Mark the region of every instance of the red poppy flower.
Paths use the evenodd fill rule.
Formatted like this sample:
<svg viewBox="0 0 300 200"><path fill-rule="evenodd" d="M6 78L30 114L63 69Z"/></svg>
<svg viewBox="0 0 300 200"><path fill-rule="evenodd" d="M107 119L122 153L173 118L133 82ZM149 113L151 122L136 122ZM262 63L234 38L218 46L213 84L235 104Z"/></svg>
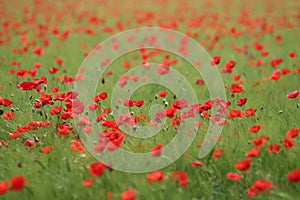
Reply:
<svg viewBox="0 0 300 200"><path fill-rule="evenodd" d="M9 188L13 191L21 191L23 190L25 185L28 185L28 181L22 176L14 176L16 177L12 177L10 180L11 188Z"/></svg>
<svg viewBox="0 0 300 200"><path fill-rule="evenodd" d="M242 180L242 176L239 174L234 172L230 172L226 174L226 176L229 180L238 181Z"/></svg>
<svg viewBox="0 0 300 200"><path fill-rule="evenodd" d="M18 88L22 90L31 90L35 88L36 86L37 85L33 82L22 82L22 83L17 85Z"/></svg>
<svg viewBox="0 0 300 200"><path fill-rule="evenodd" d="M281 69L282 74L285 75L292 73L291 72L291 70L287 68L282 68L284 69Z"/></svg>
<svg viewBox="0 0 300 200"><path fill-rule="evenodd" d="M14 112L9 111L11 112L6 112L3 116L4 120L11 120L15 119L15 115Z"/></svg>
<svg viewBox="0 0 300 200"><path fill-rule="evenodd" d="M83 145L82 141L78 139L74 139L73 141L72 139L72 145L71 143L70 148L75 152L79 152L83 154L83 152L84 154L86 149L83 147Z"/></svg>
<svg viewBox="0 0 300 200"><path fill-rule="evenodd" d="M237 110L234 109L230 110L228 117L229 119L234 118L243 118L244 115L242 111L241 110Z"/></svg>
<svg viewBox="0 0 300 200"><path fill-rule="evenodd" d="M284 61L283 60L282 58L276 58L270 61L270 65L274 68L275 68Z"/></svg>
<svg viewBox="0 0 300 200"><path fill-rule="evenodd" d="M170 66L169 66L165 64L161 64L160 66L156 68L157 73L161 74L159 75L169 74L170 72Z"/></svg>
<svg viewBox="0 0 300 200"><path fill-rule="evenodd" d="M53 149L53 146L48 146L50 147L42 147L41 152L46 154L50 153Z"/></svg>
<svg viewBox="0 0 300 200"><path fill-rule="evenodd" d="M252 162L250 159L244 159L246 160L242 160L238 162L235 164L235 168L242 171L248 172Z"/></svg>
<svg viewBox="0 0 300 200"><path fill-rule="evenodd" d="M149 172L147 179L150 184L152 184L154 182L159 181L163 181L165 179L164 172L162 171L155 171L150 173Z"/></svg>
<svg viewBox="0 0 300 200"><path fill-rule="evenodd" d="M56 63L61 66L65 65L64 64L63 60L57 56L55 58Z"/></svg>
<svg viewBox="0 0 300 200"><path fill-rule="evenodd" d="M298 55L294 52L290 52L292 53L289 53L289 57L293 58L297 56Z"/></svg>
<svg viewBox="0 0 300 200"><path fill-rule="evenodd" d="M284 146L288 149L294 147L295 145L292 139L288 138L284 138L283 142Z"/></svg>
<svg viewBox="0 0 300 200"><path fill-rule="evenodd" d="M123 105L126 106L131 107L135 105L136 103L136 101L131 99L127 100L125 100Z"/></svg>
<svg viewBox="0 0 300 200"><path fill-rule="evenodd" d="M62 110L62 106L57 106L53 108L51 108L50 113L51 115L55 115L59 114Z"/></svg>
<svg viewBox="0 0 300 200"><path fill-rule="evenodd" d="M252 157L256 157L260 155L260 150L258 149L253 149L249 151L246 155L246 157L249 157L247 158Z"/></svg>
<svg viewBox="0 0 300 200"><path fill-rule="evenodd" d="M300 181L300 169L295 169L297 170L290 171L288 174L288 180L292 182L296 182Z"/></svg>
<svg viewBox="0 0 300 200"><path fill-rule="evenodd" d="M231 85L231 89L232 93L240 93L244 92L244 88L243 90L242 86L238 85L240 84L234 83L232 84Z"/></svg>
<svg viewBox="0 0 300 200"><path fill-rule="evenodd" d="M158 96L160 97L164 97L169 93L165 91L161 91L163 92L159 92Z"/></svg>
<svg viewBox="0 0 300 200"><path fill-rule="evenodd" d="M39 63L34 63L34 68L38 69L39 68L41 67L41 64Z"/></svg>
<svg viewBox="0 0 300 200"><path fill-rule="evenodd" d="M57 73L59 69L55 67L50 67L52 68L48 68L48 72L51 74L56 74Z"/></svg>
<svg viewBox="0 0 300 200"><path fill-rule="evenodd" d="M248 129L248 130L253 133L257 133L262 127L261 125L255 125L253 126Z"/></svg>
<svg viewBox="0 0 300 200"><path fill-rule="evenodd" d="M262 148L265 144L265 143L269 141L271 139L267 136L262 136L260 137L252 140L253 144L254 142L254 147L257 148Z"/></svg>
<svg viewBox="0 0 300 200"><path fill-rule="evenodd" d="M109 137L108 140L109 138L109 143L107 149L107 150L112 151L113 151L120 147L122 143L124 138L124 134L122 132L118 131L115 131L111 132Z"/></svg>
<svg viewBox="0 0 300 200"><path fill-rule="evenodd" d="M121 198L121 200L135 200L136 196L136 193L134 189L130 189L128 190L123 192Z"/></svg>
<svg viewBox="0 0 300 200"><path fill-rule="evenodd" d="M245 113L246 117L254 116L252 117L254 117L257 110L258 109L250 108L246 110Z"/></svg>
<svg viewBox="0 0 300 200"><path fill-rule="evenodd" d="M88 169L92 176L96 177L100 177L104 172L106 170L106 166L103 163L99 162L93 162Z"/></svg>
<svg viewBox="0 0 300 200"><path fill-rule="evenodd" d="M214 103L214 101L212 100L208 100L208 101L204 103L203 108L203 110L207 111L208 110L209 110L213 107Z"/></svg>
<svg viewBox="0 0 300 200"><path fill-rule="evenodd" d="M118 124L113 120L106 120L102 122L102 126L108 127L112 129L118 129Z"/></svg>
<svg viewBox="0 0 300 200"><path fill-rule="evenodd" d="M38 71L36 68L32 68L34 69L29 69L28 74L29 72L29 75L33 77L37 75Z"/></svg>
<svg viewBox="0 0 300 200"><path fill-rule="evenodd" d="M270 144L268 148L268 152L270 153L274 153L278 154L281 148L281 145L277 144Z"/></svg>
<svg viewBox="0 0 300 200"><path fill-rule="evenodd" d="M236 81L240 80L241 75L237 74L237 75L232 76L232 79Z"/></svg>
<svg viewBox="0 0 300 200"><path fill-rule="evenodd" d="M296 138L300 132L300 128L293 128L291 129L286 132L286 136L293 139L294 138Z"/></svg>
<svg viewBox="0 0 300 200"><path fill-rule="evenodd" d="M9 189L9 183L5 181L1 182L0 183L0 195L2 195L6 193Z"/></svg>
<svg viewBox="0 0 300 200"><path fill-rule="evenodd" d="M88 187L89 187L93 185L94 181L93 179L85 179L87 180L83 180L83 186Z"/></svg>
<svg viewBox="0 0 300 200"><path fill-rule="evenodd" d="M225 66L226 68L230 68L231 69L235 67L236 63L235 61L230 61L226 63Z"/></svg>
<svg viewBox="0 0 300 200"><path fill-rule="evenodd" d="M300 94L298 90L295 90L295 91L288 93L287 96L289 98L297 98Z"/></svg>
<svg viewBox="0 0 300 200"><path fill-rule="evenodd" d="M196 81L197 86L198 85L204 85L205 82L203 81L205 80L199 79Z"/></svg>
<svg viewBox="0 0 300 200"><path fill-rule="evenodd" d="M256 196L261 192L259 190L253 187L249 187L251 188L247 189L247 193L248 197L251 197Z"/></svg>
<svg viewBox="0 0 300 200"><path fill-rule="evenodd" d="M179 185L186 187L188 187L189 183L188 185L188 174L184 172L180 171L175 171L174 173L173 171L173 175L172 173L174 179L178 182Z"/></svg>
<svg viewBox="0 0 300 200"><path fill-rule="evenodd" d="M33 52L35 54L39 56L42 56L44 54L44 50L40 47L38 47L34 49Z"/></svg>
<svg viewBox="0 0 300 200"><path fill-rule="evenodd" d="M55 103L52 101L52 95L50 94L43 94L40 98L40 100L42 104L43 105L49 104L52 105Z"/></svg>
<svg viewBox="0 0 300 200"><path fill-rule="evenodd" d="M175 101L172 103L172 107L176 109L180 109L178 110L188 107L188 102L186 100L182 99Z"/></svg>
<svg viewBox="0 0 300 200"><path fill-rule="evenodd" d="M240 106L244 105L247 101L247 98L240 98L238 101L237 105Z"/></svg>
<svg viewBox="0 0 300 200"><path fill-rule="evenodd" d="M281 78L281 74L279 70L275 70L274 69L273 74L270 75L269 79L272 80L279 80Z"/></svg>
<svg viewBox="0 0 300 200"><path fill-rule="evenodd" d="M267 180L263 179L265 180L257 180L253 183L253 187L259 190L260 191L267 190L273 187L273 184Z"/></svg>
<svg viewBox="0 0 300 200"><path fill-rule="evenodd" d="M214 56L210 64L213 66L215 66L219 64L220 63L221 57L219 56Z"/></svg>
<svg viewBox="0 0 300 200"><path fill-rule="evenodd" d="M105 92L101 93L94 97L94 100L96 103L102 100L105 100L107 98L107 94L108 93Z"/></svg>
<svg viewBox="0 0 300 200"><path fill-rule="evenodd" d="M96 103L92 104L89 104L88 107L89 110L94 111L98 108L98 104L94 104Z"/></svg>
<svg viewBox="0 0 300 200"><path fill-rule="evenodd" d="M61 88L54 87L56 88L50 88L50 91L53 93L58 93L60 89Z"/></svg>
<svg viewBox="0 0 300 200"><path fill-rule="evenodd" d="M12 101L11 101L8 99L7 99L0 97L0 105L11 107L12 105Z"/></svg>
<svg viewBox="0 0 300 200"><path fill-rule="evenodd" d="M154 146L151 151L152 156L157 157L161 155L162 154L163 146L162 144L157 144L159 145Z"/></svg>
<svg viewBox="0 0 300 200"><path fill-rule="evenodd" d="M224 150L222 149L218 149L213 152L213 156L214 160L216 160L221 156L223 155Z"/></svg>
<svg viewBox="0 0 300 200"><path fill-rule="evenodd" d="M16 74L18 77L22 78L26 78L27 74L27 70L23 69L19 69Z"/></svg>
<svg viewBox="0 0 300 200"><path fill-rule="evenodd" d="M177 109L171 107L171 108L166 109L165 112L166 116L169 118L174 118L176 114L178 111Z"/></svg>
<svg viewBox="0 0 300 200"><path fill-rule="evenodd" d="M192 165L190 166L202 167L203 165L203 163L199 161L193 161L189 163Z"/></svg>
<svg viewBox="0 0 300 200"><path fill-rule="evenodd" d="M25 146L32 147L36 146L36 143L34 141L27 139L24 143Z"/></svg>
<svg viewBox="0 0 300 200"><path fill-rule="evenodd" d="M138 100L140 101L136 101L135 106L140 107L144 105L144 100Z"/></svg>
<svg viewBox="0 0 300 200"><path fill-rule="evenodd" d="M9 137L8 138L9 140L14 139L21 138L22 136L19 132L15 131L17 132L13 132L9 133Z"/></svg>

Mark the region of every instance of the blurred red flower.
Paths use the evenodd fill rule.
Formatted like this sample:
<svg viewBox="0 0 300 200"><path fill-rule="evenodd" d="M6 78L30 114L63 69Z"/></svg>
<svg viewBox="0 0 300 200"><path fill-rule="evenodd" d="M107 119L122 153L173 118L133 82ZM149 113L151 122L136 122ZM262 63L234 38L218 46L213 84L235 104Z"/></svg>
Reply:
<svg viewBox="0 0 300 200"><path fill-rule="evenodd" d="M88 187L89 187L93 185L94 181L93 179L85 179L87 180L83 180L83 186Z"/></svg>
<svg viewBox="0 0 300 200"><path fill-rule="evenodd" d="M268 148L268 152L270 153L274 153L278 154L281 148L281 145L277 144L270 144Z"/></svg>
<svg viewBox="0 0 300 200"><path fill-rule="evenodd" d="M165 91L160 91L162 92L159 92L158 96L160 97L164 97L169 93Z"/></svg>
<svg viewBox="0 0 300 200"><path fill-rule="evenodd" d="M239 174L235 172L230 172L226 174L226 176L229 180L238 181L242 180L242 176Z"/></svg>
<svg viewBox="0 0 300 200"><path fill-rule="evenodd" d="M193 161L189 163L192 165L190 166L202 167L203 165L203 163L199 161Z"/></svg>
<svg viewBox="0 0 300 200"><path fill-rule="evenodd" d="M240 98L238 101L237 105L240 106L244 105L247 101L247 98Z"/></svg>
<svg viewBox="0 0 300 200"><path fill-rule="evenodd" d="M221 59L221 57L219 56L214 56L212 59L212 60L210 64L213 66L215 66L219 64Z"/></svg>
<svg viewBox="0 0 300 200"><path fill-rule="evenodd" d="M288 174L288 180L292 182L296 182L300 181L300 169L295 169L297 170L290 171Z"/></svg>
<svg viewBox="0 0 300 200"><path fill-rule="evenodd" d="M300 132L300 128L292 128L286 132L286 136L290 138L296 138Z"/></svg>
<svg viewBox="0 0 300 200"><path fill-rule="evenodd" d="M248 172L252 162L250 159L244 159L246 160L242 160L238 162L235 164L235 168L242 171Z"/></svg>
<svg viewBox="0 0 300 200"><path fill-rule="evenodd" d="M261 125L255 125L253 126L248 129L248 130L253 133L257 133L262 127Z"/></svg>
<svg viewBox="0 0 300 200"><path fill-rule="evenodd" d="M300 94L298 90L295 90L295 91L288 93L287 96L289 98L297 98Z"/></svg>
<svg viewBox="0 0 300 200"><path fill-rule="evenodd" d="M128 190L123 192L121 198L121 200L135 200L136 196L136 191L134 189L130 189Z"/></svg>
<svg viewBox="0 0 300 200"><path fill-rule="evenodd" d="M188 174L184 172L180 171L175 171L174 173L173 171L173 175L172 173L174 179L178 182L179 185L186 187L188 187Z"/></svg>
<svg viewBox="0 0 300 200"><path fill-rule="evenodd" d="M221 156L223 155L224 150L222 149L217 149L213 152L213 156L214 160L216 160Z"/></svg>
<svg viewBox="0 0 300 200"><path fill-rule="evenodd" d="M256 157L260 155L260 150L258 149L253 149L247 152L249 153L245 154L247 155L245 156L249 158L250 157Z"/></svg>
<svg viewBox="0 0 300 200"><path fill-rule="evenodd" d="M162 144L157 144L159 145L154 146L151 151L152 156L157 157L161 155L162 154L163 146Z"/></svg>
<svg viewBox="0 0 300 200"><path fill-rule="evenodd" d="M0 195L2 195L6 193L9 189L9 183L5 181L1 182L0 183Z"/></svg>
<svg viewBox="0 0 300 200"><path fill-rule="evenodd" d="M99 162L93 162L88 169L92 176L99 177L103 174L106 169L106 167L103 163Z"/></svg>
<svg viewBox="0 0 300 200"><path fill-rule="evenodd" d="M9 111L11 112L6 112L3 116L4 120L11 120L15 119L15 115L14 112Z"/></svg>
<svg viewBox="0 0 300 200"><path fill-rule="evenodd" d="M147 179L150 184L152 184L154 182L159 181L163 181L165 179L164 172L162 171L155 171L150 173L149 172Z"/></svg>
<svg viewBox="0 0 300 200"><path fill-rule="evenodd" d="M22 176L15 176L11 178L10 181L11 188L10 189L14 191L20 191L24 189L24 186L29 184L27 180Z"/></svg>
<svg viewBox="0 0 300 200"><path fill-rule="evenodd" d="M288 138L284 138L283 141L284 146L288 149L294 147L295 144L294 143L292 139Z"/></svg>

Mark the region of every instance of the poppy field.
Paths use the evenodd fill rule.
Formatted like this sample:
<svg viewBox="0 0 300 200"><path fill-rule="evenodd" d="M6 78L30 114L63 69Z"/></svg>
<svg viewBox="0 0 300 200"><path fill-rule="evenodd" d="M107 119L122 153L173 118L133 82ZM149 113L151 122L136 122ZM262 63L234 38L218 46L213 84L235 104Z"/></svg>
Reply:
<svg viewBox="0 0 300 200"><path fill-rule="evenodd" d="M221 1L156 0L152 1L109 1L85 0L47 1L33 0L27 1L0 1L0 153L0 199L105 199L110 200L173 199L297 199L300 195L300 59L300 5L297 0L285 1L280 0L252 1L225 0Z"/></svg>

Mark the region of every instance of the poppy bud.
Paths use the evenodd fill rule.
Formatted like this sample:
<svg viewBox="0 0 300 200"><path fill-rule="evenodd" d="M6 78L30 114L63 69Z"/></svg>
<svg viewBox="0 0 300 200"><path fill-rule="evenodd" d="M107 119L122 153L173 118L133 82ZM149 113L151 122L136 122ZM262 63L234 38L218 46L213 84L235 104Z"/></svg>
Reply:
<svg viewBox="0 0 300 200"><path fill-rule="evenodd" d="M164 105L166 108L168 106L168 102L165 102Z"/></svg>

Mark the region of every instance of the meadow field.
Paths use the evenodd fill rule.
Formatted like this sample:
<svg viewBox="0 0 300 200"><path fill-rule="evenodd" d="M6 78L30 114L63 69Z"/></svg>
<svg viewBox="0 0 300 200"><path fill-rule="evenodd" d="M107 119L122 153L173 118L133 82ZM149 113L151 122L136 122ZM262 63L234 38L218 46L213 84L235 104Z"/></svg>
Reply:
<svg viewBox="0 0 300 200"><path fill-rule="evenodd" d="M186 0L121 1L87 0L44 1L38 0L0 0L0 199L39 199L71 199L143 200L162 199L283 199L294 200L300 198L300 61L300 5L298 1L268 0L263 1L213 0L190 1Z"/></svg>

